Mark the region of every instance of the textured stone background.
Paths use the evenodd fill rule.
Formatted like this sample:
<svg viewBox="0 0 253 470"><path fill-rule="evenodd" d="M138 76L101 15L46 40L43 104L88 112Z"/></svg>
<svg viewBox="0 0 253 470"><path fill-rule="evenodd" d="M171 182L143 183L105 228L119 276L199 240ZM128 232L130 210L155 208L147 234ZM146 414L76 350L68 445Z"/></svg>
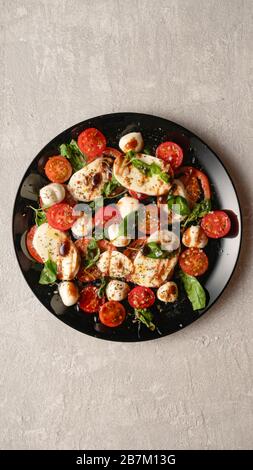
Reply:
<svg viewBox="0 0 253 470"><path fill-rule="evenodd" d="M1 60L0 75L1 91L0 164L1 180L1 260L0 447L13 449L58 448L109 448L124 449L198 448L205 449L252 448L253 436L252 340L253 336L252 313L252 237L250 229L252 213L252 84L253 1L249 0L95 0L1 0ZM52 317L35 298L23 279L14 256L11 235L11 214L17 186L32 157L56 134L75 123L89 117L115 111L137 111L155 114L175 120L197 133L220 154L235 180L241 199L246 224L244 243L239 266L229 287L210 313L180 333L157 341L140 344L120 344L100 341L74 331Z"/></svg>

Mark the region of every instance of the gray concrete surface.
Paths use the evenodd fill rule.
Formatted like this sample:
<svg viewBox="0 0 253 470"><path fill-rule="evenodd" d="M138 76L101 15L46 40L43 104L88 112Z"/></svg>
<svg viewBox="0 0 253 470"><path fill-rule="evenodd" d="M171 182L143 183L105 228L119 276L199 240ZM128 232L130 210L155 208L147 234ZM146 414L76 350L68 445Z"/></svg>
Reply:
<svg viewBox="0 0 253 470"><path fill-rule="evenodd" d="M0 104L1 186L1 284L0 307L1 311L0 394L0 448L37 449L89 448L122 449L200 448L209 449L252 448L253 436L252 339L253 335L252 314L252 182L253 176L252 153L252 41L253 2L249 0L82 0L0 0L1 30ZM245 222L244 244L239 266L229 287L217 304L206 316L180 333L157 341L140 344L119 344L100 341L78 333L53 318L35 298L25 283L14 256L11 235L11 214L17 185L32 158L49 140L65 128L88 117L116 111L135 111L155 114L175 120L198 134L219 153L233 176L241 197Z"/></svg>

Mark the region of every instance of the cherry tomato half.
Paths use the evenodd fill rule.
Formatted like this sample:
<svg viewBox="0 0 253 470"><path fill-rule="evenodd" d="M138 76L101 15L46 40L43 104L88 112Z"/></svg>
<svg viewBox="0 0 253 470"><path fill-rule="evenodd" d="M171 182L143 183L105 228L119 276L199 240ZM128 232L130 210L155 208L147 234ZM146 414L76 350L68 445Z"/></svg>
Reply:
<svg viewBox="0 0 253 470"><path fill-rule="evenodd" d="M80 149L88 158L88 160L101 155L105 149L106 147L106 139L104 135L98 129L94 128L89 128L85 130L78 136L78 145Z"/></svg>
<svg viewBox="0 0 253 470"><path fill-rule="evenodd" d="M172 168L176 168L180 166L182 164L183 158L183 151L181 147L177 144L173 142L168 141L159 145L156 150L156 156L161 159L167 162L169 162L172 167Z"/></svg>
<svg viewBox="0 0 253 470"><path fill-rule="evenodd" d="M76 219L78 218L74 213L73 209L69 204L65 203L59 203L54 205L47 210L47 219L50 226L56 229L63 231L69 230L72 226Z"/></svg>
<svg viewBox="0 0 253 470"><path fill-rule="evenodd" d="M154 304L155 300L155 295L153 291L150 288L141 286L136 286L138 287L133 288L128 295L128 301L130 305L134 308L140 308L138 309L148 308L152 306Z"/></svg>
<svg viewBox="0 0 253 470"><path fill-rule="evenodd" d="M203 218L201 222L201 226L205 233L209 238L216 238L214 239L225 237L229 232L231 228L231 222L229 217L224 211L218 210L217 211L213 211L209 213Z"/></svg>
<svg viewBox="0 0 253 470"><path fill-rule="evenodd" d="M179 177L179 178L185 186L190 200L194 203L198 202L201 198L203 193L205 199L211 199L211 191L209 181L207 176L201 171L193 167L189 166L184 166L186 167L179 168L176 173Z"/></svg>
<svg viewBox="0 0 253 470"><path fill-rule="evenodd" d="M88 285L81 291L79 301L79 305L82 310L87 313L94 313L98 312L100 308L103 304L105 301L105 297L100 298L98 295L98 288L94 286Z"/></svg>
<svg viewBox="0 0 253 470"><path fill-rule="evenodd" d="M35 225L30 228L31 229L27 232L26 239L26 243L29 254L39 263L44 263L44 262L35 249L33 245L33 239L38 226Z"/></svg>
<svg viewBox="0 0 253 470"><path fill-rule="evenodd" d="M186 250L180 255L179 262L179 264L182 270L187 274L191 276L200 276L206 272L207 271L209 262L207 257L203 250L196 248L190 248Z"/></svg>
<svg viewBox="0 0 253 470"><path fill-rule="evenodd" d="M55 183L63 183L67 181L70 177L72 174L72 167L70 163L65 157L61 156L52 156L54 157L50 157L45 166L45 173L48 179L51 181Z"/></svg>
<svg viewBox="0 0 253 470"><path fill-rule="evenodd" d="M109 327L116 327L122 324L125 319L126 315L126 312L124 307L120 302L116 301L108 301L100 308L99 313L100 322Z"/></svg>

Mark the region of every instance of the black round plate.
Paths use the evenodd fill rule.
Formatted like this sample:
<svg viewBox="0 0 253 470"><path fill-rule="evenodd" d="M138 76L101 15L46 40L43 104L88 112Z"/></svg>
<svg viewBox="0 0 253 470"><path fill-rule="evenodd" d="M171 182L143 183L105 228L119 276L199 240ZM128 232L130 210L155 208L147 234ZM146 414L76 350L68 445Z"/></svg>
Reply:
<svg viewBox="0 0 253 470"><path fill-rule="evenodd" d="M96 117L82 122L62 132L44 147L34 159L27 170L18 189L14 207L13 220L13 237L16 254L22 272L29 286L40 301L51 313L70 326L82 332L99 338L117 341L139 341L152 339L167 335L179 330L196 320L210 308L222 293L229 281L235 268L240 251L241 239L241 211L236 191L231 179L222 163L215 153L200 139L196 135L173 122L155 116L135 113L117 113ZM39 276L38 265L31 260L26 254L25 241L25 231L34 223L33 212L28 206L36 204L39 189L48 182L43 175L43 170L46 159L50 156L58 153L59 145L76 138L81 131L88 127L96 127L106 135L108 146L117 146L121 134L139 129L143 135L145 144L153 153L160 142L170 140L177 142L183 148L185 157L184 164L192 163L205 171L209 177L213 188L214 198L214 207L229 210L233 225L233 232L231 236L218 241L210 240L208 247L208 253L210 264L210 268L207 275L202 276L201 282L205 287L207 293L208 301L206 308L200 311L193 311L190 303L182 290L180 293L178 302L165 307L157 316L158 331L150 332L145 326L139 327L130 321L117 328L104 328L93 315L86 315L73 307L64 307L56 291L55 286L43 286L38 283Z"/></svg>

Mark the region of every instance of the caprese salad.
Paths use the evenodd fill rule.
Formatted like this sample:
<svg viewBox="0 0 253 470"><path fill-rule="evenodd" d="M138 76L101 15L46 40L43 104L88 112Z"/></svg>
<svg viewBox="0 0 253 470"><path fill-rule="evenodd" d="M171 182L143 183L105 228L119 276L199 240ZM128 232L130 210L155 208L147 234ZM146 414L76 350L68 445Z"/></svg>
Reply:
<svg viewBox="0 0 253 470"><path fill-rule="evenodd" d="M77 139L60 145L59 154L49 157L43 169L49 183L40 189L38 207L34 209L35 223L27 232L26 243L29 254L34 261L41 264L40 284L54 286L57 282L59 295L66 308L75 305L85 315L98 315L101 323L109 328L123 327L127 319L152 331L156 329L156 306L162 303L167 304L177 302L181 286L190 300L193 310L203 309L206 305L206 292L199 280L208 271L209 263L206 247L210 239L225 237L230 232L231 222L227 212L220 210L212 210L212 196L208 176L196 166L185 166L183 149L176 142L166 141L160 143L152 156L145 146L141 132L130 132L119 139L118 148L107 147L106 137L99 129L87 128L82 131Z"/></svg>

